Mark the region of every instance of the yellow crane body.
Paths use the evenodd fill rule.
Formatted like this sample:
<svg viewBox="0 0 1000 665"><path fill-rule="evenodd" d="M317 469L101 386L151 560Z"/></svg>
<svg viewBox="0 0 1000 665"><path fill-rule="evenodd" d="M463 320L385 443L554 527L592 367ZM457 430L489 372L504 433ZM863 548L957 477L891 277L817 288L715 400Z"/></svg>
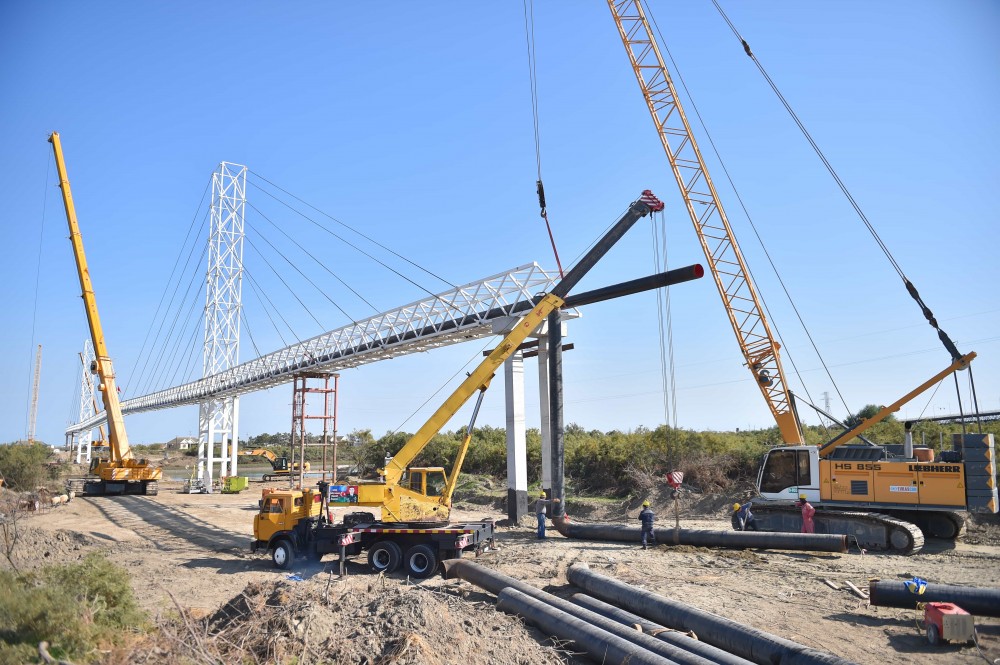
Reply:
<svg viewBox="0 0 1000 665"><path fill-rule="evenodd" d="M99 481L85 483L85 494L107 494L130 493L156 494L156 482L161 478L162 471L150 465L147 460L134 458L128 440L121 409L112 361L108 354L86 258L62 150L59 134L54 131L48 139L52 145L81 289L96 359L92 369L99 377L99 387L107 416L110 456L109 460L99 460L92 464L91 472L99 477Z"/></svg>

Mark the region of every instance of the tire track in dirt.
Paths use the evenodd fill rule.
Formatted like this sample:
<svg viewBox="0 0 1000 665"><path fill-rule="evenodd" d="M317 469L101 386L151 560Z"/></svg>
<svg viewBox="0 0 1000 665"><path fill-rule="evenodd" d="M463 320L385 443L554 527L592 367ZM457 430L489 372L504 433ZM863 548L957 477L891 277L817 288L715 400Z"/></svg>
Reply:
<svg viewBox="0 0 1000 665"><path fill-rule="evenodd" d="M188 513L141 496L120 496L86 500L92 503L104 517L120 528L131 531L157 549L166 551L190 549L191 546L215 552L246 548L248 544L247 536L220 528Z"/></svg>

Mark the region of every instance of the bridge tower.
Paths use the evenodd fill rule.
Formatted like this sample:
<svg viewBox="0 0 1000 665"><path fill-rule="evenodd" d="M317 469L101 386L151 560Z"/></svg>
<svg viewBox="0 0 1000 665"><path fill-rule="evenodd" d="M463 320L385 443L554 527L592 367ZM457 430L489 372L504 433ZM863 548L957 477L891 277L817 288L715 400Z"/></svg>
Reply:
<svg viewBox="0 0 1000 665"><path fill-rule="evenodd" d="M91 363L95 361L95 354L90 339L85 339L82 353L80 354L81 366L80 400L79 407L79 422L83 422L97 414L95 389L90 369ZM71 434L70 448L75 450L75 461L78 465L83 462L90 463L91 459L91 448L93 440L93 430L89 429Z"/></svg>
<svg viewBox="0 0 1000 665"><path fill-rule="evenodd" d="M205 329L203 359L203 377L216 375L238 364L242 286L246 172L246 166L223 162L212 178L212 198L206 283ZM239 397L218 397L201 403L199 415L199 440L197 477L204 490L211 492L216 462L219 463L219 477L237 475Z"/></svg>

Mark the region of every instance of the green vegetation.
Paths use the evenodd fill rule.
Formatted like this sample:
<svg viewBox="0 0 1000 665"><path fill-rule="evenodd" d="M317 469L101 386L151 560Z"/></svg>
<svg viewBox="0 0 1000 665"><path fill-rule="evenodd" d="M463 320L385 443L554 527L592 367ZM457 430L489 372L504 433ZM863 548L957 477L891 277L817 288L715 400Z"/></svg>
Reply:
<svg viewBox="0 0 1000 665"><path fill-rule="evenodd" d="M48 462L53 455L53 451L49 446L37 443L33 444L14 443L6 445L0 445L0 475L5 479L5 484L15 491L34 491L47 481L58 477L59 473L58 467L54 465L50 467Z"/></svg>
<svg viewBox="0 0 1000 665"><path fill-rule="evenodd" d="M112 564L99 554L92 553L79 563L48 567L34 573L21 575L13 572L0 570L0 625L0 664L36 662L39 642L49 641L49 651L53 657L81 662L96 662L102 660L98 650L121 644L128 635L146 627L146 618L137 605L126 571Z"/></svg>
<svg viewBox="0 0 1000 665"><path fill-rule="evenodd" d="M684 471L686 483L707 492L727 490L732 484L754 480L761 455L782 441L776 428L730 432L696 431L662 426L652 429L641 427L628 431L587 430L575 423L565 427L565 469L569 491L578 494L623 496L638 490L662 485L664 473L674 470ZM338 462L355 464L361 477L373 477L383 465L385 456L397 454L412 434L404 432L389 432L377 439L369 429L354 430L342 440L338 452ZM483 426L475 428L462 473L500 478L506 476L506 434L502 427ZM464 429L438 433L414 462L418 465L451 467L464 434ZM961 432L960 425L925 422L913 426L914 445L950 449L952 435ZM902 444L904 437L904 424L892 417L866 431L865 437L879 444ZM259 434L241 443L241 449L267 448L279 456L289 456L288 433ZM529 483L537 483L541 465L541 436L538 429L528 429L527 448ZM838 435L842 429L834 425L829 428L809 426L804 433L807 444L823 444ZM879 405L867 405L855 414L848 415L844 421L854 424L877 413ZM322 457L322 447L306 447L306 459L316 465ZM984 423L984 431L1000 436L1000 422ZM308 435L308 443L319 443L320 436ZM332 460L332 443L328 453L328 462Z"/></svg>
<svg viewBox="0 0 1000 665"><path fill-rule="evenodd" d="M589 430L573 423L565 427L565 470L569 488L576 494L626 495L638 489L648 489L662 484L664 473L673 470L684 471L686 483L707 492L725 490L733 484L754 479L760 458L768 449L781 443L777 428L731 432L698 432L661 426L652 430L641 427L628 432ZM383 465L385 456L395 454L410 437L408 433L388 433L377 440L369 430L358 430L347 436L348 444L340 447L340 459L355 461L362 476L371 476ZM504 428L486 426L475 429L462 473L499 477L506 476L506 441ZM414 463L420 465L451 467L465 430L442 432L431 441ZM951 448L951 435L962 431L959 425L928 423L914 426L914 444L937 448ZM904 424L890 417L865 433L867 438L881 444L902 444L904 436ZM527 448L529 483L537 483L541 464L541 437L538 429L528 429ZM821 444L832 439L841 429L812 426L804 432L807 444ZM984 430L1000 437L1000 422L984 423ZM855 416L866 417L877 411L878 407L869 405Z"/></svg>

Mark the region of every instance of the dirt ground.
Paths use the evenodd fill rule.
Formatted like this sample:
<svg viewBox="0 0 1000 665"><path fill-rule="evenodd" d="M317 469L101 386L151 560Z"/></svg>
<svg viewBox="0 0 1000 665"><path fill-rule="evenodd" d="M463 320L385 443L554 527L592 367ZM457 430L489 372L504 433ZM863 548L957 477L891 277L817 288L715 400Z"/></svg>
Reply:
<svg viewBox="0 0 1000 665"><path fill-rule="evenodd" d="M332 578L333 565L294 569L302 581L288 580L289 573L275 570L266 554L250 555L249 546L261 482L240 494L182 495L179 484L162 483L159 496L80 498L29 517L17 561L23 568L79 560L96 549L130 572L141 604L154 616L172 613L176 603L218 623L225 623L235 600L265 594L274 602L293 602L304 594L323 595L342 611L333 620L326 609L313 607L309 618L313 645L321 644L331 662L381 662L388 646L378 638L395 630L390 662L458 662L473 656L500 663L545 663L571 659L565 646L493 609L494 597L467 583L435 577L416 584L402 576L383 578L367 573L361 558L349 565L346 580ZM956 543L930 540L921 553L907 557L877 554L833 554L659 546L646 552L633 545L569 540L550 529L548 540L538 541L531 526L499 527L499 551L477 561L561 596L577 591L566 582L566 569L575 562L587 562L592 569L706 610L867 665L890 663L983 663L975 646L928 647L914 611L872 607L849 592L843 582L850 581L864 589L871 578L898 580L918 576L934 583L1000 588L1000 526L995 522L972 525L965 539ZM682 501L681 527L728 529L727 497ZM631 512L624 506L569 501L568 512L573 520L620 522ZM981 648L990 661L1000 656L1000 618L977 618ZM454 519L506 518L493 506L459 503ZM659 526L673 525L674 516L669 504L654 501ZM841 592L826 586L824 578L840 584Z"/></svg>

